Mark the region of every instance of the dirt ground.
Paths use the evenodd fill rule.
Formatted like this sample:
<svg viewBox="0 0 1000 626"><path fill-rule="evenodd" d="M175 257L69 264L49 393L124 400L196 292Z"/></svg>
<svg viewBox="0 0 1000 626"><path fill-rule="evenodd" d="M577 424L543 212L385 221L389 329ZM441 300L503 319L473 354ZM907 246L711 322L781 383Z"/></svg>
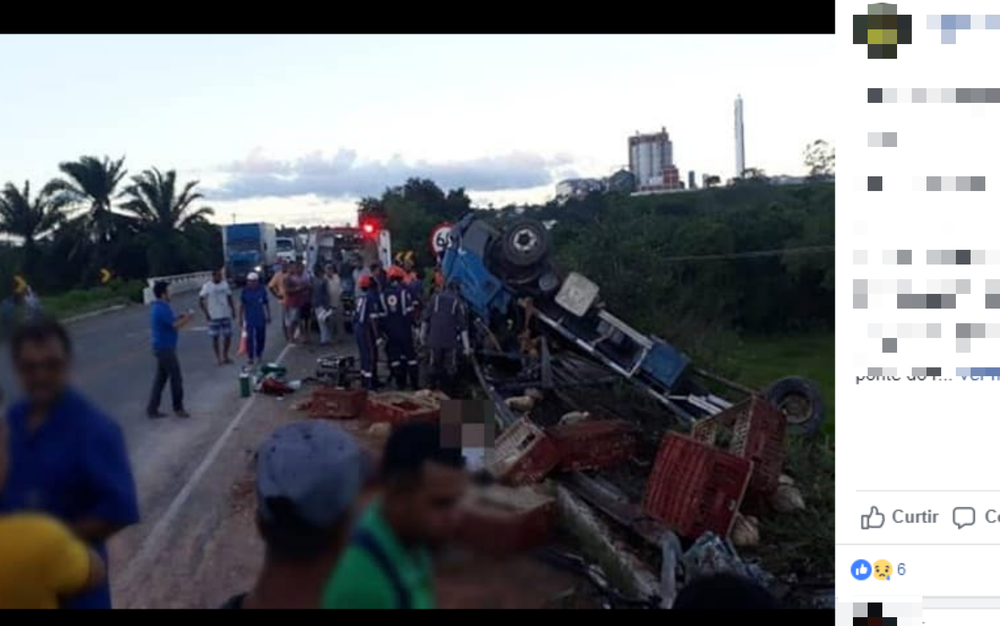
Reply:
<svg viewBox="0 0 1000 626"><path fill-rule="evenodd" d="M132 554L118 554L119 569L128 573L112 581L116 605L121 607L210 608L219 606L232 595L248 590L262 561L263 547L254 527L253 460L254 450L275 428L295 420L308 419L304 413L294 410L292 405L308 398L309 387L282 399L257 395L198 481L188 484L186 496L164 524L160 533L152 532L147 545L136 546ZM527 555L500 560L463 553L451 556L439 566L439 604L444 608L551 608L580 605L587 583L567 573L553 568ZM291 349L285 359L290 379L308 376L314 370L316 357L329 352L302 346ZM380 436L368 434L368 424L360 421L339 422L376 455L385 441Z"/></svg>

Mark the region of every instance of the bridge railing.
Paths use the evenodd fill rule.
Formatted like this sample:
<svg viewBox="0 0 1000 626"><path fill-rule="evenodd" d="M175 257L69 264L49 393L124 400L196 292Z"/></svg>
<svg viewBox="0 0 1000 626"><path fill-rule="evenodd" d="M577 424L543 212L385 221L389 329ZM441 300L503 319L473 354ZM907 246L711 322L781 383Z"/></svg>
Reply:
<svg viewBox="0 0 1000 626"><path fill-rule="evenodd" d="M204 271L171 276L152 277L147 279L148 285L143 291L144 303L148 305L152 303L155 299L153 292L153 286L158 282L163 281L169 283L170 294L182 293L192 291L199 288L206 282L211 281L212 271Z"/></svg>

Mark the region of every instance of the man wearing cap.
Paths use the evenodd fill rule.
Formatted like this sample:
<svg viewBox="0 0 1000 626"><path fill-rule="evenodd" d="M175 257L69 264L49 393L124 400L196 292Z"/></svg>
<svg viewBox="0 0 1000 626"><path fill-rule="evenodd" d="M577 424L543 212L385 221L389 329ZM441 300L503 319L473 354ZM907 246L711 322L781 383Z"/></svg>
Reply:
<svg viewBox="0 0 1000 626"><path fill-rule="evenodd" d="M247 356L250 367L261 360L264 350L266 335L266 326L271 322L271 314L266 288L261 285L258 273L252 272L247 275L247 284L240 294L240 300L241 304L239 314L241 326L247 334Z"/></svg>
<svg viewBox="0 0 1000 626"><path fill-rule="evenodd" d="M353 438L335 425L321 420L298 421L278 429L258 450L256 465L257 526L266 546L264 564L252 589L247 593L234 596L222 607L229 609L310 609L319 607L324 582L337 561L348 539L358 498L366 484L368 471L367 459Z"/></svg>

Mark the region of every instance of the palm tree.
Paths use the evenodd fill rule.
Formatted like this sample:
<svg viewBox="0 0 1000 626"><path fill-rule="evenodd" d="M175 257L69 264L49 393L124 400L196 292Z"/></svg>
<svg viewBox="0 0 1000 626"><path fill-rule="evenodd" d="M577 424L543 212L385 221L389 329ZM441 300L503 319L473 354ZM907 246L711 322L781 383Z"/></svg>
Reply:
<svg viewBox="0 0 1000 626"><path fill-rule="evenodd" d="M200 181L187 182L178 193L176 172L172 170L162 173L153 167L132 178L132 183L124 189L123 196L128 199L120 205L121 209L133 215L140 221L148 237L150 271L155 275L164 275L178 266L181 260L176 253L176 246L183 242L179 238L188 228L207 221L207 217L214 214L214 210L206 206L192 211L193 203L202 198L202 194L193 191Z"/></svg>
<svg viewBox="0 0 1000 626"><path fill-rule="evenodd" d="M7 183L0 194L0 231L22 239L22 269L26 274L32 271L37 249L37 240L52 231L61 223L63 216L52 196L44 192L31 199L29 182L25 181L23 189L19 189L11 183Z"/></svg>
<svg viewBox="0 0 1000 626"><path fill-rule="evenodd" d="M86 212L84 218L93 241L98 244L97 253L99 257L106 253L103 246L112 240L115 232L115 215L112 210L112 203L116 196L118 185L128 172L124 167L124 157L117 160L112 160L106 156L102 159L92 156L82 156L76 161L59 163L59 169L65 175L65 179L55 179L46 186L44 192L52 195L59 206L82 210Z"/></svg>

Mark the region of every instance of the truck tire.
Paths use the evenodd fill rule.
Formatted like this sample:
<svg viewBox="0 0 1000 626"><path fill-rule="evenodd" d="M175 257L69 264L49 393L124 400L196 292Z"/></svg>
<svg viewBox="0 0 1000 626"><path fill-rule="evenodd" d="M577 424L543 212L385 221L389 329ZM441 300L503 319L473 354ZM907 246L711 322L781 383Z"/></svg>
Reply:
<svg viewBox="0 0 1000 626"><path fill-rule="evenodd" d="M788 431L794 434L809 437L815 436L821 430L825 417L825 407L817 385L808 379L793 376L782 378L775 382L764 392L765 398L781 411L786 416Z"/></svg>
<svg viewBox="0 0 1000 626"><path fill-rule="evenodd" d="M520 219L513 222L504 230L501 247L503 260L512 267L523 268L534 266L544 260L548 254L549 242L549 235L547 230L541 222L530 219Z"/></svg>

